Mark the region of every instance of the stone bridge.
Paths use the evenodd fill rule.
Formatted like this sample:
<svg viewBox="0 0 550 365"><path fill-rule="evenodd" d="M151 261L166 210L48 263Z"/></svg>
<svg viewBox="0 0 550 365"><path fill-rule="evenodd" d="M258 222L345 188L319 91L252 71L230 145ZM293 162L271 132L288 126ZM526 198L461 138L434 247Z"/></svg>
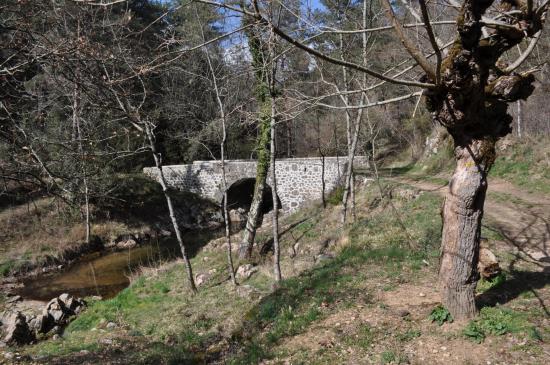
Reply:
<svg viewBox="0 0 550 365"><path fill-rule="evenodd" d="M320 157L312 158L298 158L280 159L276 161L277 191L280 203L281 210L284 214L294 212L306 202L321 199L324 179L325 194L327 194L340 184L347 166L346 157L325 157L324 166ZM194 193L220 204L223 200L221 161L196 161L192 164L163 166L163 170L169 186L177 189ZM226 165L226 176L228 191L228 204L234 208L239 205L237 200L241 199L245 201L242 205L250 204L255 180L257 164L255 160L227 160ZM267 181L268 187L264 196L264 204L271 206L271 167ZM143 169L146 175L158 181L158 172L156 168L152 167ZM354 166L366 166L366 159L361 156L356 156Z"/></svg>

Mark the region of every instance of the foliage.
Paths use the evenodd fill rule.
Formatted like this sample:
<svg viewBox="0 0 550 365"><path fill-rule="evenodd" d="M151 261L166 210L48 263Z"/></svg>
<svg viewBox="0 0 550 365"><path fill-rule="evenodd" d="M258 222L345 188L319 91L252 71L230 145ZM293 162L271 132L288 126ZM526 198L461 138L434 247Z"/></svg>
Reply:
<svg viewBox="0 0 550 365"><path fill-rule="evenodd" d="M481 293L487 291L487 290L497 288L506 282L506 275L503 271L495 277L491 279L488 279L482 278L478 282L476 290Z"/></svg>
<svg viewBox="0 0 550 365"><path fill-rule="evenodd" d="M433 322L437 322L440 326L444 324L446 322L453 322L453 319L449 311L444 307L440 305L439 305L432 310L428 318Z"/></svg>

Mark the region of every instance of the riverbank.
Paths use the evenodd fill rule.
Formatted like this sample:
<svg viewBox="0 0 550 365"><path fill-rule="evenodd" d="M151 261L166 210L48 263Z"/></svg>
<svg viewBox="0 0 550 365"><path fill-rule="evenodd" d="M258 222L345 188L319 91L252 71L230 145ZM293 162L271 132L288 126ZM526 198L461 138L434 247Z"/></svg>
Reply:
<svg viewBox="0 0 550 365"><path fill-rule="evenodd" d="M162 239L170 235L171 228L164 198L158 184L141 176L120 178L117 190L113 191L108 201L97 202L91 205L92 224L91 228L92 236L89 244L85 242L85 227L79 216L59 200L41 197L18 205L3 205L0 210L0 224L3 228L0 232L0 281L7 285L25 278L56 272L65 269L81 257L92 253L121 248L125 249ZM221 226L222 218L218 208L215 204L181 192L173 192L177 215L182 227L187 230L212 229Z"/></svg>

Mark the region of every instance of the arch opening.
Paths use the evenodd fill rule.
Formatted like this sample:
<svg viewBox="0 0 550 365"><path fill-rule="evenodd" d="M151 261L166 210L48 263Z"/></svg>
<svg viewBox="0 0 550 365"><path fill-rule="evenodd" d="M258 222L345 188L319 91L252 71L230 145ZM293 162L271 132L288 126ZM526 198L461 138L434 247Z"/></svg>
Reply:
<svg viewBox="0 0 550 365"><path fill-rule="evenodd" d="M249 212L252 201L255 183L255 178L244 178L233 183L227 191L228 207L232 221L239 221L246 220L246 215ZM267 183L263 192L262 203L262 208L261 213L264 215L272 211L273 207L272 188ZM281 202L279 197L277 197L279 209L281 209Z"/></svg>

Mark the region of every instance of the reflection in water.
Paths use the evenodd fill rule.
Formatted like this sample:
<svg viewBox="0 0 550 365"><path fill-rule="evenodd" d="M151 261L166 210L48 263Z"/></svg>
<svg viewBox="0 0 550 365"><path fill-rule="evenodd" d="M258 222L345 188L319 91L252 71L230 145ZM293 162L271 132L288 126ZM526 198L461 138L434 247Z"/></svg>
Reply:
<svg viewBox="0 0 550 365"><path fill-rule="evenodd" d="M80 297L98 295L104 298L110 298L129 285L129 275L132 271L141 266L152 266L161 262L180 257L181 253L175 240L168 239L122 251L112 252L99 252L84 256L67 270L51 275L29 279L24 282L24 287L17 292L22 298L47 301L65 292ZM190 243L190 255L194 255L198 248L211 239L220 235L220 231L188 232L185 236L186 242Z"/></svg>

